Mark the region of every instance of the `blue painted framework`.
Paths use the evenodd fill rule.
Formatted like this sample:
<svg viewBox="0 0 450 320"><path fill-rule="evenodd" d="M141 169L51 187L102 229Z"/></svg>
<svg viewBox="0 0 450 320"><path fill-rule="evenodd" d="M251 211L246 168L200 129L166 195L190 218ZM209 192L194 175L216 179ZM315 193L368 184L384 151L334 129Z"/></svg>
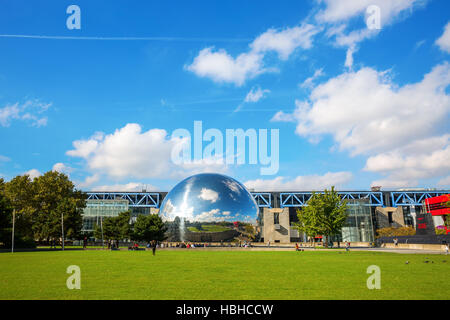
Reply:
<svg viewBox="0 0 450 320"><path fill-rule="evenodd" d="M401 206L422 205L423 201L428 198L439 196L447 194L450 194L450 190L442 190L438 191L420 191L422 192L416 191L391 191L391 202L393 207Z"/></svg>
<svg viewBox="0 0 450 320"><path fill-rule="evenodd" d="M367 206L378 206L385 207L384 203L383 196L382 192L367 192L349 191L347 192L338 192L342 199L354 200L355 199L369 199ZM306 206L307 201L310 199L313 193L311 192L291 192L287 193L280 193L280 208L289 207L299 207ZM319 193L324 193L322 192L316 192Z"/></svg>
<svg viewBox="0 0 450 320"><path fill-rule="evenodd" d="M272 196L270 192L262 193L252 192L254 193L251 193L254 199L260 208L268 207L266 208L272 208L272 204L271 200Z"/></svg>
<svg viewBox="0 0 450 320"><path fill-rule="evenodd" d="M159 208L160 204L160 193L138 192L87 192L88 197L87 200L129 200L129 207L138 207Z"/></svg>
<svg viewBox="0 0 450 320"><path fill-rule="evenodd" d="M161 194L157 192L87 192L88 200L129 200L129 207L135 207L160 208ZM386 191L390 196L391 201L390 206L395 207L402 206L421 205L425 199L450 193L450 190L441 190L439 191ZM367 206L376 206L385 207L383 192L359 191L343 191L338 193L345 199L369 199ZM281 208L288 207L300 207L305 206L307 202L312 195L312 192L285 192L279 194L279 203ZM253 197L260 208L272 208L272 192L252 192Z"/></svg>

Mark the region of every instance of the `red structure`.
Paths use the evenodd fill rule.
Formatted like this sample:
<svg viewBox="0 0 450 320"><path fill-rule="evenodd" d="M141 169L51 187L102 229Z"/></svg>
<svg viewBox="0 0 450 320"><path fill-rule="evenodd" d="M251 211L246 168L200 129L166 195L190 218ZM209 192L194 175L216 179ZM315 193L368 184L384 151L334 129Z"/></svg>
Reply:
<svg viewBox="0 0 450 320"><path fill-rule="evenodd" d="M446 194L448 195L445 195L429 198L425 200L425 204L426 212L430 213L434 216L446 215L450 214L450 208L447 204L448 201L450 201L450 194Z"/></svg>
<svg viewBox="0 0 450 320"><path fill-rule="evenodd" d="M448 204L450 200L450 194L446 194L448 195L444 195L430 198L426 199L424 205L425 205L425 209L427 213L431 213L432 216L443 216L444 221L445 221L450 218L446 215L450 215L450 207ZM450 229L445 226L446 234L450 234Z"/></svg>

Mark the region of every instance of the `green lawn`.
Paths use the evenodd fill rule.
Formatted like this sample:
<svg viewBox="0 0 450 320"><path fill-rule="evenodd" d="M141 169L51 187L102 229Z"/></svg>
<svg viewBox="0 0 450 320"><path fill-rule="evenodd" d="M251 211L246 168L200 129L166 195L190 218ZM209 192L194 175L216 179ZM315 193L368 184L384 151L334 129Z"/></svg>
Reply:
<svg viewBox="0 0 450 320"><path fill-rule="evenodd" d="M230 230L230 228L224 226L216 225L202 225L202 230L197 229L199 228L193 227L188 227L188 230L192 232L221 232Z"/></svg>
<svg viewBox="0 0 450 320"><path fill-rule="evenodd" d="M158 251L155 257L148 251L67 251L15 253L0 253L0 299L450 299L450 256L438 255L414 255L374 252L338 252L330 251L308 252L243 252L180 250ZM81 269L81 290L69 290L66 286L66 268L70 265L78 265ZM378 265L381 269L381 290L369 290L366 286L367 275L366 270L369 265ZM431 263L423 263L427 256Z"/></svg>

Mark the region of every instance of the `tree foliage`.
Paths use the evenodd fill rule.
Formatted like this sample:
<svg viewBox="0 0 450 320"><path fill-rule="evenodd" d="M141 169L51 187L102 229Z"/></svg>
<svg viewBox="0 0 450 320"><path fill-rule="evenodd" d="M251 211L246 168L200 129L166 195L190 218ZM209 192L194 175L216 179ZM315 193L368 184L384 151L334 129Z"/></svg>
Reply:
<svg viewBox="0 0 450 320"><path fill-rule="evenodd" d="M102 239L102 228L103 230L103 239L108 241L115 240L117 241L125 239L129 239L131 235L132 226L130 223L130 211L120 212L117 217L107 217L102 219L101 223L97 224L94 229L94 236L98 239Z"/></svg>
<svg viewBox="0 0 450 320"><path fill-rule="evenodd" d="M86 205L86 195L80 191L76 190L73 183L69 179L67 175L54 171L49 171L33 180L27 175L17 176L7 183L1 182L0 193L5 197L10 204L11 208L15 210L15 236L19 238L26 238L40 240L60 239L62 235L62 216L64 220L64 234L65 238L79 239L82 226L82 211Z"/></svg>
<svg viewBox="0 0 450 320"><path fill-rule="evenodd" d="M348 216L346 201L342 199L332 186L331 190L324 189L324 193L313 193L306 206L302 209L297 211L298 221L294 224L300 232L305 233L308 237L313 237L317 235L322 235L326 237L325 241L325 245L327 245L329 237L340 233L342 228L345 224Z"/></svg>
<svg viewBox="0 0 450 320"><path fill-rule="evenodd" d="M137 240L142 241L150 242L154 240L157 241L162 241L166 239L165 232L167 231L167 227L158 214L152 214L150 215L139 215L134 225L133 239Z"/></svg>

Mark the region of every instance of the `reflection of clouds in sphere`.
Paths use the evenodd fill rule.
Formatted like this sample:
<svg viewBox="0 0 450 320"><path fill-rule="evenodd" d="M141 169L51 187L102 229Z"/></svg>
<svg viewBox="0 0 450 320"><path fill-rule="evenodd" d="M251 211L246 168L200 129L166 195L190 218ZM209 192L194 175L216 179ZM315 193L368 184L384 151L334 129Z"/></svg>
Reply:
<svg viewBox="0 0 450 320"><path fill-rule="evenodd" d="M199 174L188 178L177 184L167 195L161 205L160 214L165 221L173 221L177 216L191 222L233 222L238 221L256 224L258 212L258 207L252 196L242 184L230 177L219 174Z"/></svg>

